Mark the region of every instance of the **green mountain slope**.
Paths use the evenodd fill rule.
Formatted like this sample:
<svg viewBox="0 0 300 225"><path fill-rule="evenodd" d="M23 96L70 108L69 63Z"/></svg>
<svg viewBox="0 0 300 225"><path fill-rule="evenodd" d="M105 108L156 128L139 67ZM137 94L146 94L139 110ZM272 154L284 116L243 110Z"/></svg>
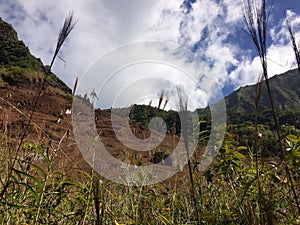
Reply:
<svg viewBox="0 0 300 225"><path fill-rule="evenodd" d="M227 130L232 136L232 142L237 146L245 146L251 148L252 150L255 143L257 132L261 134L260 143L263 148L263 156L274 156L280 152L280 148L277 135L270 103L265 82L264 82L258 106L258 129L256 132L255 123L255 102L257 85L250 85L240 88L229 95L225 99L227 114ZM290 134L297 134L300 130L300 75L297 69L295 69L273 77L269 79L270 88L275 104L277 115L279 120L280 128L281 141L284 141L285 137ZM201 119L210 121L210 111L209 107L202 109L197 109ZM210 129L208 122L208 126L202 129Z"/></svg>
<svg viewBox="0 0 300 225"><path fill-rule="evenodd" d="M297 69L294 69L283 74L272 77L269 81L271 87L271 91L274 99L278 114L280 123L282 125L288 125L300 127L300 76ZM254 104L256 93L256 85L248 85L250 86L242 87L235 91L225 98L227 114L227 124L234 126L237 132L247 133L249 131L242 131L246 129L253 129L254 117L255 109ZM143 105L135 105L133 113L131 110L131 119L145 126L153 116L159 116L166 122L169 133L174 125L176 128L176 133L180 134L180 123L178 113L174 111L167 111ZM274 125L269 98L267 93L267 89L264 83L262 94L259 102L258 119L259 124L264 127L265 130L274 131ZM201 120L208 121L210 120L210 111L209 107L202 109L197 109ZM204 129L210 129L204 125L203 123Z"/></svg>
<svg viewBox="0 0 300 225"><path fill-rule="evenodd" d="M277 111L279 115L281 124L295 122L296 117L300 114L300 76L298 70L294 69L287 72L283 74L277 75L273 77L269 80L271 91L275 104ZM256 85L249 85L251 86L242 87L225 98L227 109L228 118L230 123L236 123L245 122L248 120L253 121L255 108L254 104L256 93ZM271 112L271 107L265 83L264 82L262 94L259 103L258 107L259 123L271 123L272 119Z"/></svg>
<svg viewBox="0 0 300 225"><path fill-rule="evenodd" d="M50 88L57 91L67 93L71 92L70 88L54 74L52 73L45 75L46 68L43 64L40 59L38 59L31 54L28 48L23 41L18 40L18 36L17 33L10 24L7 23L0 18L0 85L19 86L30 88L39 87L41 83L44 79L48 79L47 80L45 88Z"/></svg>

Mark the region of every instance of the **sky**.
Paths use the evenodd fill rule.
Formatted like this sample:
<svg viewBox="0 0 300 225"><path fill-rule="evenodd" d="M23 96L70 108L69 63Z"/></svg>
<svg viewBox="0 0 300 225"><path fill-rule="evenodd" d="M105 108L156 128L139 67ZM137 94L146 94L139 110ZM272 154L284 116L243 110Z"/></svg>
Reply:
<svg viewBox="0 0 300 225"><path fill-rule="evenodd" d="M72 87L77 76L80 81L85 81L84 76L93 69L97 69L96 79L110 76L94 65L112 52L118 53L118 49L127 45L137 47L133 43L156 41L178 46L181 50L175 59L171 63L178 65L193 74L195 80L193 84L182 77L187 76L179 69L166 64L155 64L147 62L143 66L135 64L136 68L127 67L114 76L114 82L108 82L105 87L95 90L104 96L117 95L125 98L123 94L110 92L116 89L126 91L126 87L134 88L134 93L152 90L154 96L158 96L160 90L165 89L172 99L172 86L166 80L182 85L186 89L192 90L189 97L193 102L195 108L204 106L219 96L215 97L215 90L220 89L225 96L242 86L256 83L261 72L260 62L251 39L245 31L245 24L243 16L243 4L246 0L96 0L55 0L51 1L31 0L0 0L0 17L14 26L19 36L30 49L31 53L42 60L44 64L49 64L56 46L57 36L67 14L72 10L78 22L58 55L65 61L57 59L53 67L53 72L63 80L68 86ZM268 60L268 71L270 77L287 71L296 67L295 59L285 21L285 13L289 16L296 38L298 46L300 43L300 5L298 0L273 0L267 2L270 13L268 24L267 56ZM164 82L150 82L142 76L143 81L136 78L136 86L131 79L138 76L146 71L150 74L161 75ZM115 99L99 102L100 107L110 107ZM175 54L169 51L164 57L154 55L160 59L170 59ZM130 100L135 102L146 103L151 96L147 94L148 98ZM147 47L142 46L143 50L148 51ZM181 56L181 63L177 60Z"/></svg>

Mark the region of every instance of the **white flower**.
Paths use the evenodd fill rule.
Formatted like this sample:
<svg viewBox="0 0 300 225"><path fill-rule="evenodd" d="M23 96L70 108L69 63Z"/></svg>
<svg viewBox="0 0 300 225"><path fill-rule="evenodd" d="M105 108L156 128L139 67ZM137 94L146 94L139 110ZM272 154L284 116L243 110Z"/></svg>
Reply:
<svg viewBox="0 0 300 225"><path fill-rule="evenodd" d="M70 116L72 112L71 113L71 109L67 109L65 113L67 116Z"/></svg>

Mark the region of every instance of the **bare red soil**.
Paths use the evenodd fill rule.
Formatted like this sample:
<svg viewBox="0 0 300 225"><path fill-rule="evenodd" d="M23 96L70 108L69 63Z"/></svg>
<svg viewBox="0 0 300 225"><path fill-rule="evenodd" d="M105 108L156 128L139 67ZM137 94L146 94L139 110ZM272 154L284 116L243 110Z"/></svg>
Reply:
<svg viewBox="0 0 300 225"><path fill-rule="evenodd" d="M39 96L39 90L30 88L5 86L0 88L0 107L1 119L0 126L3 145L5 143L13 149L17 149L21 139L23 143L33 143L40 146L54 150L58 149L58 154L55 167L67 172L77 169L90 170L91 168L82 156L77 146L74 136L71 123L72 117L65 114L66 109L72 108L72 102L71 98L47 89L42 91ZM146 165L152 163L153 157L155 151L161 151L170 154L177 144L179 139L176 135L167 134L164 140L155 150L148 152L137 152L126 147L118 140L111 125L111 114L106 111L100 110L96 110L95 114L96 120L96 126L102 142L110 153L115 157L127 163L138 165ZM143 139L150 135L149 129L136 123L132 123L131 129L136 137ZM37 103L34 102L38 96ZM31 113L33 118L30 119ZM165 169L169 169L167 165Z"/></svg>

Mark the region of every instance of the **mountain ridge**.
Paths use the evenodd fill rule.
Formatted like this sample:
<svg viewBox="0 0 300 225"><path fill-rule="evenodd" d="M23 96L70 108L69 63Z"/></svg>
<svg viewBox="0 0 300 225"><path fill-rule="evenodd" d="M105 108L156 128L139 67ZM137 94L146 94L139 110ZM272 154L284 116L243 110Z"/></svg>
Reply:
<svg viewBox="0 0 300 225"><path fill-rule="evenodd" d="M293 69L281 74L276 75L269 79L269 81L271 92L275 105L275 107L279 116L288 114L294 112L300 112L300 88L299 83L300 77L298 69ZM258 84L242 87L237 90L233 92L225 98L227 113L229 116L229 122L233 122L231 118L238 117L242 117L246 115L245 119L254 121L256 89L257 85ZM264 114L269 114L271 111L271 106L266 86L264 80L263 84L261 96L259 100L258 107L258 116L261 118ZM264 122L261 119L260 122ZM286 121L281 121L284 123Z"/></svg>
<svg viewBox="0 0 300 225"><path fill-rule="evenodd" d="M5 86L5 85L14 86L21 86L29 88L35 88L40 87L42 81L46 79L45 88L49 88L62 93L66 94L70 94L71 90L61 79L51 72L49 74L49 66L44 66L40 59L37 58L31 54L29 48L25 45L23 41L18 39L18 36L12 25L4 21L0 17L0 81L0 85Z"/></svg>

